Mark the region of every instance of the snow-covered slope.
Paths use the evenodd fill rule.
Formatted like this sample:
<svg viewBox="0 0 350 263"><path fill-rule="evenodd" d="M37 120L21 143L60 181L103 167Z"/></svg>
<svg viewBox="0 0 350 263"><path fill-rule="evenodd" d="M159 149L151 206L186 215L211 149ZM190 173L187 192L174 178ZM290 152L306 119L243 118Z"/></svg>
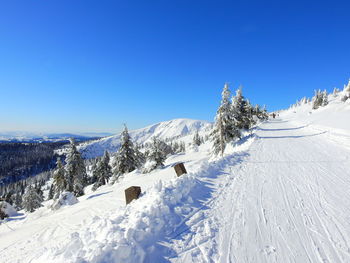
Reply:
<svg viewBox="0 0 350 263"><path fill-rule="evenodd" d="M164 140L169 138L170 139L174 139L178 138L184 139L182 138L186 136L193 135L197 131L204 133L208 131L212 128L212 123L205 121L196 120L188 119L175 119L168 121L162 122L139 129L130 131L129 133L132 138L134 142L141 144L148 142L154 136ZM84 158L91 158L103 155L104 151L107 150L111 152L116 152L120 144L120 134L108 137L89 143L84 143L79 146L79 151L82 152Z"/></svg>
<svg viewBox="0 0 350 263"><path fill-rule="evenodd" d="M183 154L174 155L167 159L165 167L145 175L136 170L128 174L116 184L104 186L93 192L88 188L77 204L60 208L56 211L49 210L50 201L46 202L45 206L30 214L19 211L18 215L7 219L6 223L0 225L0 262L72 262L114 263L169 262L221 262L350 262L350 146L350 130L347 125L349 118L349 103L330 99L329 106L312 111L310 105L303 105L280 113L279 117L261 124L239 142L228 145L224 158L215 158L210 154L211 145L210 141ZM142 187L142 197L125 207L124 190L133 185ZM184 161L188 174L177 178L172 165ZM143 142L148 140L161 124L148 127L140 137ZM161 129L167 137L183 135L180 128L173 127L167 134L166 128Z"/></svg>
<svg viewBox="0 0 350 263"><path fill-rule="evenodd" d="M312 129L317 132L324 132L328 138L338 143L344 144L344 143L350 147L350 144L347 139L350 138L350 99L344 102L340 99L345 95L341 92L335 96L331 93L328 97L329 104L323 107L321 107L315 110L312 109L312 102L306 103L301 103L292 107L287 110L280 111L279 116L285 120L288 120L305 127Z"/></svg>

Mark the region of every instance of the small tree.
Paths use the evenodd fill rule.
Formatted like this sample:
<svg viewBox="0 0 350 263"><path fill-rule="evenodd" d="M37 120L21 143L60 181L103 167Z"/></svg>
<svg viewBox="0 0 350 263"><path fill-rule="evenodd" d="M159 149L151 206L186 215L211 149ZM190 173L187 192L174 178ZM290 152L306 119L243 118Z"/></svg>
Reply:
<svg viewBox="0 0 350 263"><path fill-rule="evenodd" d="M193 144L198 146L201 145L202 141L200 136L199 135L198 131L197 130L193 138Z"/></svg>
<svg viewBox="0 0 350 263"><path fill-rule="evenodd" d="M65 175L65 169L61 160L58 157L56 164L56 168L53 173L53 182L52 187L53 197L54 199L58 198L61 192L65 191L65 190L67 187L67 183Z"/></svg>
<svg viewBox="0 0 350 263"><path fill-rule="evenodd" d="M109 166L110 157L108 151L105 151L104 155L98 163L97 162L96 168L93 172L93 176L96 177L96 181L93 186L92 190L96 190L99 187L108 183L109 179L112 175L112 172L110 164Z"/></svg>
<svg viewBox="0 0 350 263"><path fill-rule="evenodd" d="M23 196L22 206L26 212L34 212L37 208L41 207L42 199L42 197L38 194L36 189L31 185L29 185L26 189L25 193Z"/></svg>
<svg viewBox="0 0 350 263"><path fill-rule="evenodd" d="M328 105L328 95L326 90L325 89L322 93L322 102L321 106L325 106Z"/></svg>
<svg viewBox="0 0 350 263"><path fill-rule="evenodd" d="M81 156L81 155L77 149L75 143L73 139L71 139L70 149L66 159L65 174L65 178L67 183L66 186L66 190L70 192L73 192L75 196L80 196L84 194L84 188L87 184L88 181L87 178L86 168L83 160Z"/></svg>
<svg viewBox="0 0 350 263"><path fill-rule="evenodd" d="M116 175L125 174L123 173L128 173L134 170L138 167L138 162L136 154L134 148L133 143L129 134L128 131L127 127L125 126L124 130L121 135L121 145L115 156L115 158L112 167L113 165L113 173Z"/></svg>
<svg viewBox="0 0 350 263"><path fill-rule="evenodd" d="M164 162L166 158L166 154L164 152L162 148L162 143L158 138L154 137L153 138L152 142L148 156L148 160L150 161L154 161L155 162L155 166L154 168L162 167L164 166Z"/></svg>
<svg viewBox="0 0 350 263"><path fill-rule="evenodd" d="M318 91L315 90L315 95L313 98L313 104L312 109L318 109L321 105L322 107L323 100L323 96L320 90L316 90Z"/></svg>

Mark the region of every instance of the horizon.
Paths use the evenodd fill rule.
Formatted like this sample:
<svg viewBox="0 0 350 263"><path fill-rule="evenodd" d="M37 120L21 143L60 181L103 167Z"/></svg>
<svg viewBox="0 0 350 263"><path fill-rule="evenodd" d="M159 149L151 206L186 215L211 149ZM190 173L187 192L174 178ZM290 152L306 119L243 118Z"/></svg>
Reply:
<svg viewBox="0 0 350 263"><path fill-rule="evenodd" d="M269 112L287 108L301 97L311 97L316 89L332 91L334 87L342 89L350 77L348 41L349 42L348 2L335 3L330 1L297 1L282 3L275 1L264 3L257 1L246 2L206 1L147 2L93 1L41 1L4 1L0 13L0 32L2 39L0 46L0 93L3 99L0 105L0 132L69 133L105 132L115 134L121 132L124 122L131 131L160 122L180 118L213 121L225 82L230 83L230 89L233 94L239 86L243 85L243 93L253 104L266 105Z"/></svg>

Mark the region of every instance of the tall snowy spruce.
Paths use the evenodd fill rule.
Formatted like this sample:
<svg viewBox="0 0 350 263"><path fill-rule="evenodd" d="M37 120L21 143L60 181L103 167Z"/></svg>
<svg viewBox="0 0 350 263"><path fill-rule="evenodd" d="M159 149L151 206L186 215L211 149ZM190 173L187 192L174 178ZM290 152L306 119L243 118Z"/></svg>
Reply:
<svg viewBox="0 0 350 263"><path fill-rule="evenodd" d="M230 100L230 92L228 84L226 83L222 92L222 97L221 104L217 111L215 119L215 125L211 135L213 143L213 150L216 155L219 154L223 155L225 148L227 143L235 139L240 137L240 131L236 125L236 121L233 116L232 106Z"/></svg>
<svg viewBox="0 0 350 263"><path fill-rule="evenodd" d="M60 158L58 158L56 164L56 169L54 170L53 177L53 184L52 189L53 193L52 194L54 199L58 198L61 193L66 190L67 184L65 176L65 169Z"/></svg>
<svg viewBox="0 0 350 263"><path fill-rule="evenodd" d="M84 162L79 152L76 147L75 143L73 139L71 140L70 148L66 158L65 174L66 182L67 182L66 187L66 191L73 192L76 197L80 196L84 194L84 187L88 184L86 169Z"/></svg>
<svg viewBox="0 0 350 263"><path fill-rule="evenodd" d="M96 166L96 168L93 172L93 176L96 178L96 182L94 184L92 188L92 190L96 190L99 187L108 183L109 180L112 175L112 170L110 164L109 166L110 156L108 152L109 151L105 151L104 155L98 162Z"/></svg>
<svg viewBox="0 0 350 263"><path fill-rule="evenodd" d="M30 212L34 212L37 208L41 207L41 203L43 202L43 198L38 194L37 189L31 185L28 185L24 194L22 198L23 199L22 203L22 207L23 207L25 211Z"/></svg>
<svg viewBox="0 0 350 263"><path fill-rule="evenodd" d="M236 91L236 97L235 95L232 99L232 110L233 118L235 121L235 126L239 129L246 129L246 130L250 128L254 122L253 121L252 115L253 109L249 101L246 100L242 94L242 87L238 87L240 88Z"/></svg>
<svg viewBox="0 0 350 263"><path fill-rule="evenodd" d="M112 167L113 165L113 171L114 175L120 175L126 173L128 173L134 170L138 167L139 162L137 158L137 156L135 152L133 143L129 134L128 131L127 127L125 126L124 130L121 135L121 145L115 156L115 158Z"/></svg>
<svg viewBox="0 0 350 263"><path fill-rule="evenodd" d="M348 101L346 100L350 99L350 78L349 81L347 85L344 85L343 93L344 93L343 97L341 99L343 102Z"/></svg>

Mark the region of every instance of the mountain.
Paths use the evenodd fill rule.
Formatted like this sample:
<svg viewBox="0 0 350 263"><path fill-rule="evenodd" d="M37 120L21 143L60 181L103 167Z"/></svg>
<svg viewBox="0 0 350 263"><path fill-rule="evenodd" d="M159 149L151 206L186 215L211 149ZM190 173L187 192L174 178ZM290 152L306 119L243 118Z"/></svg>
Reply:
<svg viewBox="0 0 350 263"><path fill-rule="evenodd" d="M149 142L153 136L157 137L164 140L169 139L176 140L176 139L180 140L187 136L192 135L197 131L201 133L207 132L211 130L213 124L211 122L198 120L186 119L176 119L168 121L162 122L151 125L144 128L128 131L134 142L141 144ZM110 152L116 152L120 144L120 135L114 135L108 137L102 138L98 140L91 142L84 143L79 145L79 150L82 154L84 158L92 158L103 155L104 151L106 150Z"/></svg>
<svg viewBox="0 0 350 263"><path fill-rule="evenodd" d="M99 138L112 135L109 133L80 133L76 134L68 133L40 133L26 132L12 131L14 132L8 131L10 132L0 132L0 142L53 142L66 140L70 138L74 138L78 141L84 141L92 139Z"/></svg>

